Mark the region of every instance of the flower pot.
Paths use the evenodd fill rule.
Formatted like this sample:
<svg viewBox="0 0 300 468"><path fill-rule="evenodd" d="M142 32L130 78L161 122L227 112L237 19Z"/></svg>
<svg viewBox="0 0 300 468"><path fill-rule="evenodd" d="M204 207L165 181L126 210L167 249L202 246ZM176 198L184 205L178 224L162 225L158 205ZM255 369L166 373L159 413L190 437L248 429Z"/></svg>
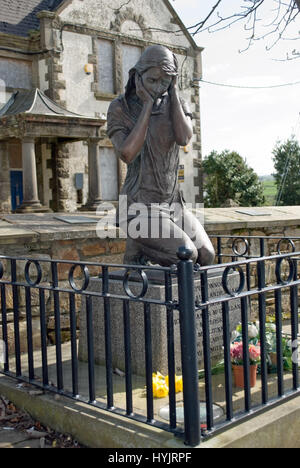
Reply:
<svg viewBox="0 0 300 468"><path fill-rule="evenodd" d="M240 388L244 388L244 369L243 365L233 365L234 380L235 386L236 387ZM250 388L251 388L255 387L256 383L257 371L257 365L251 365L250 368Z"/></svg>
<svg viewBox="0 0 300 468"><path fill-rule="evenodd" d="M271 364L275 367L277 367L277 353L275 352L271 352L270 355Z"/></svg>

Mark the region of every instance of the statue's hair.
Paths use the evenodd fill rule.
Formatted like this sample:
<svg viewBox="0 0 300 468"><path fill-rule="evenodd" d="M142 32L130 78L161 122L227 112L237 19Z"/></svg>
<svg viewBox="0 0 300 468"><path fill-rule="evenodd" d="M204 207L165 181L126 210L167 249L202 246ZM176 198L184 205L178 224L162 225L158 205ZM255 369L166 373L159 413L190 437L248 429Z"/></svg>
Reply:
<svg viewBox="0 0 300 468"><path fill-rule="evenodd" d="M135 76L136 72L141 75L149 69L153 67L158 67L170 76L174 76L178 75L178 61L175 55L167 48L163 46L158 45L156 46L150 46L144 51L136 65L129 71L129 79L126 86L125 91L125 95L128 96L135 88Z"/></svg>

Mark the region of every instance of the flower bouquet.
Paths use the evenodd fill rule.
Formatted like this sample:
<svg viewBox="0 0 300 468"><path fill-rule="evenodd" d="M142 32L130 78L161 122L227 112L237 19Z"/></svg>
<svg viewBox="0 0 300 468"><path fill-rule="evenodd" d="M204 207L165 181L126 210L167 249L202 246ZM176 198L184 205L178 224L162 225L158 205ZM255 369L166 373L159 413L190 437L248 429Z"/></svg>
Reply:
<svg viewBox="0 0 300 468"><path fill-rule="evenodd" d="M152 377L153 393L154 398L163 398L169 395L169 378L168 376L164 377L163 375L158 372L157 373L153 373ZM182 376L179 376L175 375L175 392L178 393L183 391L183 385Z"/></svg>
<svg viewBox="0 0 300 468"><path fill-rule="evenodd" d="M232 343L230 352L231 356L231 362L232 362L235 381L235 386L242 388L244 387L244 358L243 341ZM256 379L258 363L260 362L260 347L253 344L249 344L249 353L250 375L250 387L254 387L256 384Z"/></svg>
<svg viewBox="0 0 300 468"><path fill-rule="evenodd" d="M267 355L267 364L269 373L277 373L277 351L276 328L275 324L266 322L265 327L265 340ZM292 343L290 337L284 334L282 336L282 348L283 354L282 356L284 371L292 371ZM248 323L248 334L249 344L260 345L260 327L259 322L254 322L252 323ZM233 332L232 335L231 340L233 344L237 342L242 342L242 326L240 323ZM261 371L260 366L258 363L258 375Z"/></svg>

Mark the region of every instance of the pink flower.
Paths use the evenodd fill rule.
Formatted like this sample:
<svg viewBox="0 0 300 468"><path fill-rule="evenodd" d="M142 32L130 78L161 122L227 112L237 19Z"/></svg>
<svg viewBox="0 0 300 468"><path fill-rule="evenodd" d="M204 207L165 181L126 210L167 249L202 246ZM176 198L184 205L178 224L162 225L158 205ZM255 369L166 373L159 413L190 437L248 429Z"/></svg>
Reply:
<svg viewBox="0 0 300 468"><path fill-rule="evenodd" d="M237 342L239 343L234 343L231 347L230 351L232 362L236 364L241 365L243 364L243 343L241 342ZM260 359L260 348L259 346L249 345L249 354L250 364L256 364Z"/></svg>

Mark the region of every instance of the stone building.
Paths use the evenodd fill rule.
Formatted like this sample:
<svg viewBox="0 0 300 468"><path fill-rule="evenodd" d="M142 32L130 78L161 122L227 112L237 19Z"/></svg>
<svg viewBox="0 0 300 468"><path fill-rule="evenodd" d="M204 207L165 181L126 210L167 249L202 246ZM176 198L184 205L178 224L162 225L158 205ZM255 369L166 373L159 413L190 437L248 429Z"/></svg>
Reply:
<svg viewBox="0 0 300 468"><path fill-rule="evenodd" d="M199 88L192 83L194 79L201 77L201 48L197 47L168 0L36 0L21 2L17 0L0 0L0 212L39 212L49 210L67 212L80 210L92 211L101 200L116 201L126 173L126 167L116 156L105 131L106 113L111 100L123 92L129 70L137 61L144 48L157 43L168 46L178 57L180 68L179 82L182 94L189 104L194 115L194 136L189 146L181 149L179 178L185 200L191 204L202 200L200 115Z"/></svg>

